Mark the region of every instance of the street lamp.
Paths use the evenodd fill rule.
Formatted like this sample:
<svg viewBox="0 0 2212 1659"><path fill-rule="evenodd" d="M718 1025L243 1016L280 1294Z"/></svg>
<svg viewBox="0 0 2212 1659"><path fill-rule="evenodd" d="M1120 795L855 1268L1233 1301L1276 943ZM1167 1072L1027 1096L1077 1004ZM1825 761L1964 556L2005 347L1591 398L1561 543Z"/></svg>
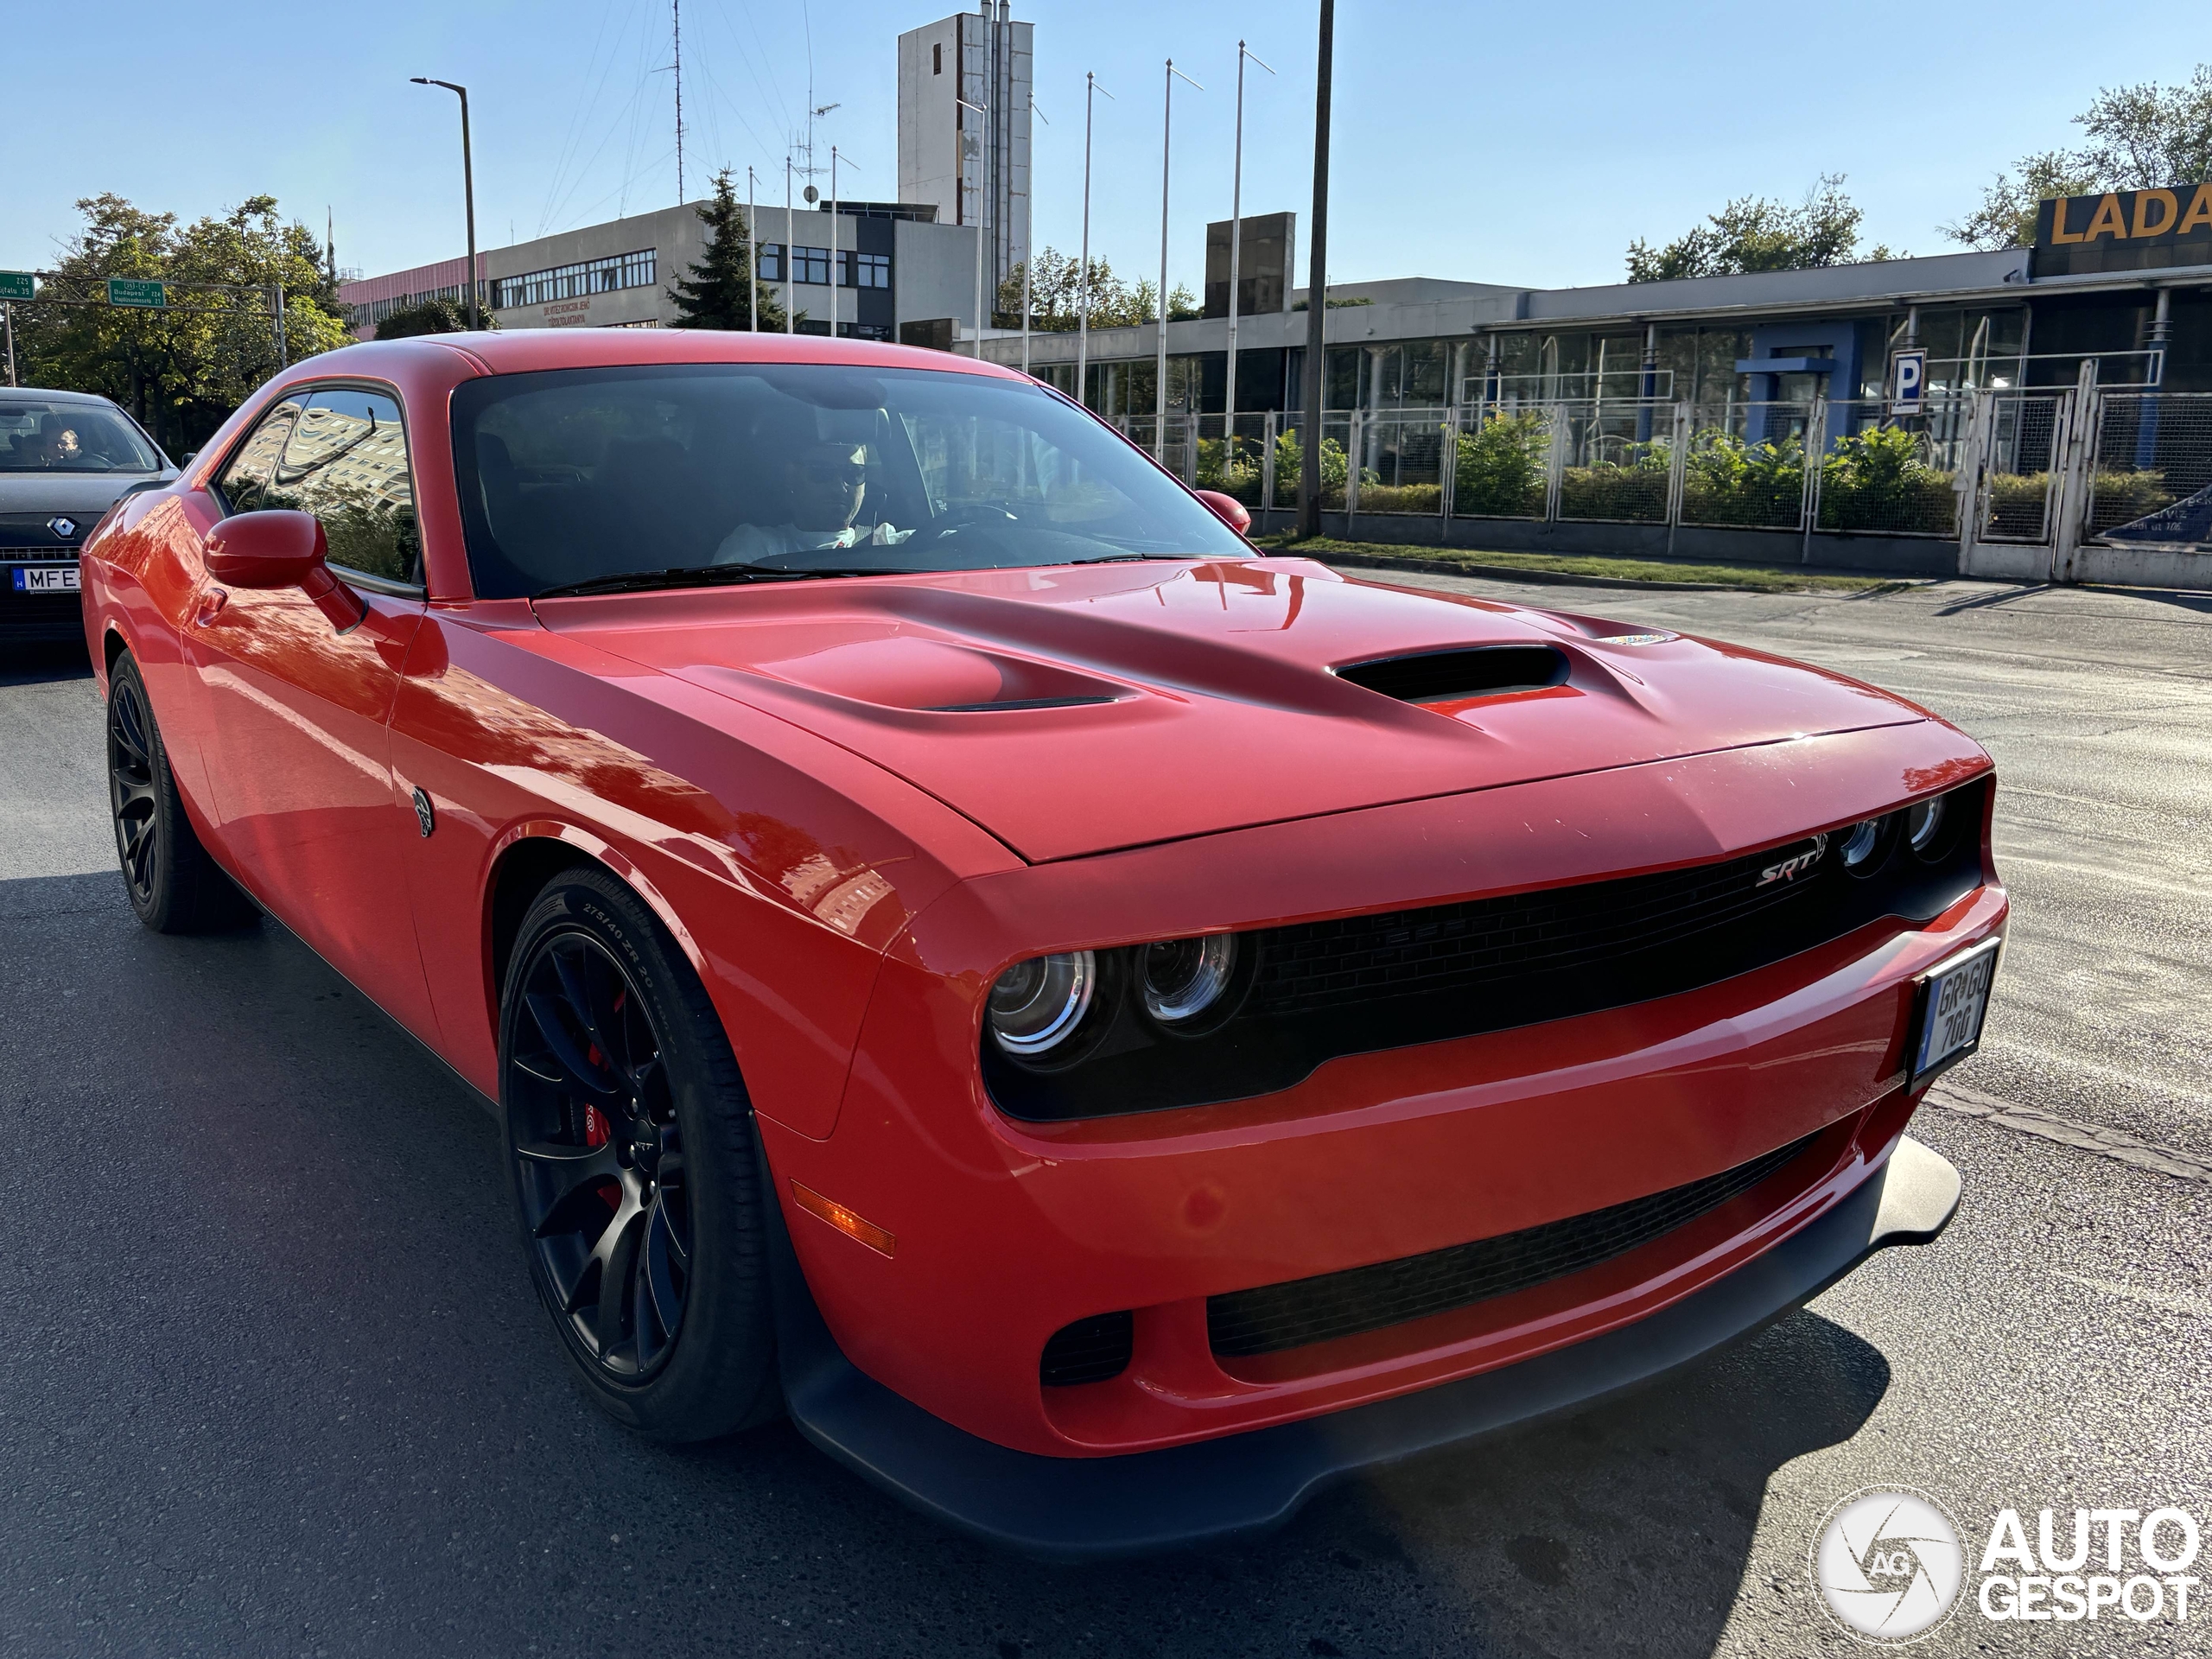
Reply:
<svg viewBox="0 0 2212 1659"><path fill-rule="evenodd" d="M842 254L838 245L839 206L840 202L838 172L841 158L838 147L833 143L831 176L832 181L830 239L830 338L836 338L838 302L836 290L842 270ZM858 287L856 269L856 322L857 326ZM843 165L854 165L848 158L843 158Z"/></svg>
<svg viewBox="0 0 2212 1659"><path fill-rule="evenodd" d="M1241 271L1241 168L1244 63L1248 59L1274 75L1273 68L1250 52L1240 39L1236 111L1224 419L1224 455L1230 462L1235 458L1234 421L1236 391L1236 363Z"/></svg>
<svg viewBox="0 0 2212 1659"><path fill-rule="evenodd" d="M795 334L795 297L793 290L795 259L793 205L792 200L792 165L791 156L786 155L786 235L783 262L785 276L786 299L786 334Z"/></svg>
<svg viewBox="0 0 2212 1659"><path fill-rule="evenodd" d="M1087 73L1083 214L1079 270L1078 359L1075 396L1078 404L1087 407L1087 351L1090 289L1090 276L1088 255L1090 200L1093 93L1103 93L1112 100L1114 95L1096 85L1095 73Z"/></svg>
<svg viewBox="0 0 2212 1659"><path fill-rule="evenodd" d="M455 92L460 99L467 245L467 322L472 332L480 327L476 244L467 92L464 86L431 78L413 77L410 83L443 87Z"/></svg>
<svg viewBox="0 0 2212 1659"><path fill-rule="evenodd" d="M988 139L988 132L980 136L977 145L978 164L977 199L978 209L976 225L977 234L975 270L975 332L972 355L980 360L983 331L982 294L983 246L985 230L982 206L983 188L981 162L982 150ZM960 108L974 112L988 122L989 111L985 107L956 97L956 103ZM963 145L963 186L966 168L965 145Z"/></svg>
<svg viewBox="0 0 2212 1659"><path fill-rule="evenodd" d="M758 272L757 188L754 168L748 163L748 212L747 226L748 282L748 327L751 332L758 332Z"/></svg>
<svg viewBox="0 0 2212 1659"><path fill-rule="evenodd" d="M1200 84L1175 68L1171 57L1166 62L1163 123L1162 220L1157 331L1156 366L1155 455L1164 465L1168 319L1167 283L1169 219L1169 164L1172 132L1172 92L1174 79L1179 77L1199 91L1205 90Z"/></svg>
<svg viewBox="0 0 2212 1659"><path fill-rule="evenodd" d="M1325 376L1326 241L1333 43L1334 0L1319 0L1313 218L1309 262L1307 336L1303 371L1302 400L1306 429L1302 443L1297 534L1301 540L1319 534L1322 429Z"/></svg>
<svg viewBox="0 0 2212 1659"><path fill-rule="evenodd" d="M1033 242L1024 251L1021 306L1021 367L1025 375L1031 371L1031 292L1032 270L1035 251ZM1029 101L1030 113L1037 119L1049 122L1037 107L1033 91Z"/></svg>

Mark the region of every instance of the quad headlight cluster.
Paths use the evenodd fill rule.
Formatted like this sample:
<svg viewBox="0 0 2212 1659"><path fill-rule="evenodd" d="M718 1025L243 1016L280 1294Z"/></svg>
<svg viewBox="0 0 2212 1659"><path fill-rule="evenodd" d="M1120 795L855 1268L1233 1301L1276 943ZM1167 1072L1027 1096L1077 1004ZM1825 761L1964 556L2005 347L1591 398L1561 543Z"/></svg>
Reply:
<svg viewBox="0 0 2212 1659"><path fill-rule="evenodd" d="M1919 801L1902 810L1859 822L1838 833L1840 858L1845 870L1856 876L1869 876L1884 865L1891 851L1901 843L1910 854L1923 862L1933 863L1949 852L1955 827L1954 816L1948 810L1948 796L1936 796Z"/></svg>
<svg viewBox="0 0 2212 1659"><path fill-rule="evenodd" d="M1249 979L1241 969L1246 957L1235 934L1212 934L1103 951L1083 950L1057 953L1020 962L1001 973L988 995L985 1023L1000 1049L1035 1066L1065 1064L1088 1052L1127 1004L1133 1004L1151 1028L1181 1036L1211 1032L1234 1013Z"/></svg>

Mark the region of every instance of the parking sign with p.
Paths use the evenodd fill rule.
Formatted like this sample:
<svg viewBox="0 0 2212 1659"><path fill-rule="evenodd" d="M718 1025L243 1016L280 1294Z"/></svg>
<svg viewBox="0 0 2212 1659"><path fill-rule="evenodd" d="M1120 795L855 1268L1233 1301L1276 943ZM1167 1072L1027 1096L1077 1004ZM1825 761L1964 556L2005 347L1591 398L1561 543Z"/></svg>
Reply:
<svg viewBox="0 0 2212 1659"><path fill-rule="evenodd" d="M1907 349L1893 353L1891 362L1891 394L1890 412L1893 416L1916 415L1923 412L1926 376L1927 352L1923 349Z"/></svg>

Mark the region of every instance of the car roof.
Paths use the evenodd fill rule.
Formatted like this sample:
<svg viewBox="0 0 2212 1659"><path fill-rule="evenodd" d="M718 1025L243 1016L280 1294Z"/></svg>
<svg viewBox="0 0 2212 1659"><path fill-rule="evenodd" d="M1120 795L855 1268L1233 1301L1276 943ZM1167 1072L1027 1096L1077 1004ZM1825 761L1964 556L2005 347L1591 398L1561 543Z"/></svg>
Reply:
<svg viewBox="0 0 2212 1659"><path fill-rule="evenodd" d="M15 399L41 399L57 402L120 407L111 399L101 395L66 390L22 386L0 388L0 404Z"/></svg>
<svg viewBox="0 0 2212 1659"><path fill-rule="evenodd" d="M308 361L324 374L353 364L368 370L378 360L458 352L492 374L555 369L706 363L798 363L963 372L1020 381L1028 378L1013 369L929 348L823 336L715 330L567 327L431 334L343 347Z"/></svg>

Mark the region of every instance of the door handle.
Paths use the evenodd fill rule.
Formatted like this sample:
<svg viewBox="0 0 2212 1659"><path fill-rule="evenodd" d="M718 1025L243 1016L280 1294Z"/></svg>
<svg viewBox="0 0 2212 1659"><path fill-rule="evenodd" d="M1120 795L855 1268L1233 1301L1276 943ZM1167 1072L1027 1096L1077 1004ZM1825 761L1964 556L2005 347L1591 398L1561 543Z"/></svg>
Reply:
<svg viewBox="0 0 2212 1659"><path fill-rule="evenodd" d="M228 594L225 589L211 587L204 591L200 600L194 616L195 626L209 626L227 603Z"/></svg>

